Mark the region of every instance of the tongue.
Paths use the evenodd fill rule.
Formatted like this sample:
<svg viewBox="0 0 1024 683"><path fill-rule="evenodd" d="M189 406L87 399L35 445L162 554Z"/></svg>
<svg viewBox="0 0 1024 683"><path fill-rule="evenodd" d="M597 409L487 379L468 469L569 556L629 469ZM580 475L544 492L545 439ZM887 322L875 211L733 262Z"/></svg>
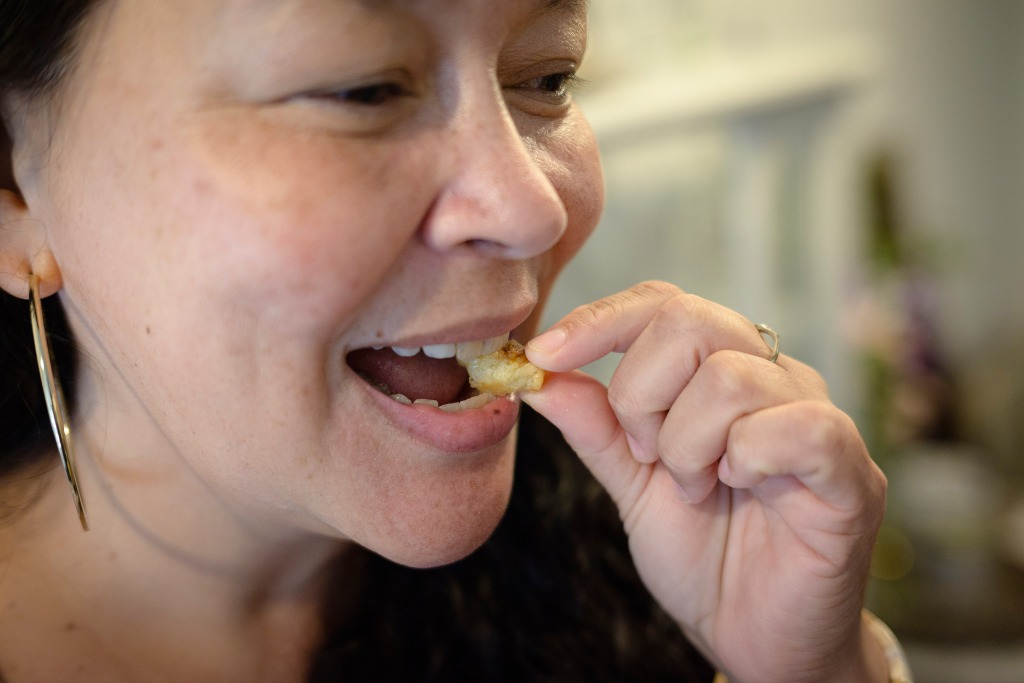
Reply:
<svg viewBox="0 0 1024 683"><path fill-rule="evenodd" d="M432 359L420 353L412 357L402 357L387 349L378 350L363 349L352 352L347 359L349 365L369 381L390 394L402 394L411 399L433 399L442 405L460 400L467 384L467 372L453 359Z"/></svg>

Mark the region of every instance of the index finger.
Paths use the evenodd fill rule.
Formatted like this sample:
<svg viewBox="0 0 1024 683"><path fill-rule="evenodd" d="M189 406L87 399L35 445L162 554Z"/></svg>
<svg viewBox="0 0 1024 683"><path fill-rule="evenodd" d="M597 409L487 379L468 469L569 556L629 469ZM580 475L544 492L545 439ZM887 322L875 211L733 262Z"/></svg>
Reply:
<svg viewBox="0 0 1024 683"><path fill-rule="evenodd" d="M765 341L755 326L740 315L665 282L646 281L615 294L576 308L545 332L526 343L526 352L530 361L543 369L558 372L576 369L614 352L624 353L631 350L642 336L649 338L642 342L646 347L656 346L662 349L675 346L678 353L681 340L686 340L690 376L700 363L715 352L726 349L740 350L755 355L762 354ZM632 355L648 356L646 352Z"/></svg>
<svg viewBox="0 0 1024 683"><path fill-rule="evenodd" d="M625 352L649 324L658 309L668 300L684 293L678 288L665 282L650 281L637 284L626 290L576 308L544 332L526 344L526 352L530 361L545 370L560 372L576 369L614 352Z"/></svg>

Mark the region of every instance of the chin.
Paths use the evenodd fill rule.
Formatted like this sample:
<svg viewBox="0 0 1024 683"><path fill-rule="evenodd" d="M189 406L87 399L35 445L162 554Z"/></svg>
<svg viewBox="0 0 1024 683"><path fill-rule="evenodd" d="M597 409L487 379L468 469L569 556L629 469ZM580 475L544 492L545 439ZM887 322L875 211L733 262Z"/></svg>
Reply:
<svg viewBox="0 0 1024 683"><path fill-rule="evenodd" d="M369 547L373 551L391 561L414 569L428 569L454 563L470 555L484 544L498 525L501 515L497 514L492 524L475 524L473 530L463 530L463 534L456 530L445 539L434 538L432 542L425 543L415 539L407 539L407 542L391 542L379 544L379 548Z"/></svg>
<svg viewBox="0 0 1024 683"><path fill-rule="evenodd" d="M427 546L408 544L401 548L393 548L394 552L378 553L397 564L416 569L428 569L454 563L465 558L481 547L487 540L497 526L498 520L485 528L477 529L475 534L454 536L446 541Z"/></svg>
<svg viewBox="0 0 1024 683"><path fill-rule="evenodd" d="M500 522L507 508L511 488L510 484L503 492L496 493L486 500L476 499L472 505L442 515L428 514L408 526L408 532L390 537L377 552L387 558L397 563L414 568L431 568L459 561L474 552L488 540Z"/></svg>
<svg viewBox="0 0 1024 683"><path fill-rule="evenodd" d="M396 563L415 568L430 568L458 561L472 553L488 540L505 514L511 495L514 460L513 450L507 442L493 457L470 458L475 464L459 472L421 472L414 482L404 478L401 486L387 486L377 490L376 512L371 516L372 524L363 527L363 534L351 538L374 552Z"/></svg>

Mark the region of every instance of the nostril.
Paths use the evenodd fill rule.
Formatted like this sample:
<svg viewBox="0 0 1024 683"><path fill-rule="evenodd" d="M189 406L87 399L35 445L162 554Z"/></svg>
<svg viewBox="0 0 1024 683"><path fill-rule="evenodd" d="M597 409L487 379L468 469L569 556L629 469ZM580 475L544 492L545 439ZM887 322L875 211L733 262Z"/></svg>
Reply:
<svg viewBox="0 0 1024 683"><path fill-rule="evenodd" d="M471 239L464 242L465 246L486 255L501 256L507 254L511 248L509 244L487 239Z"/></svg>

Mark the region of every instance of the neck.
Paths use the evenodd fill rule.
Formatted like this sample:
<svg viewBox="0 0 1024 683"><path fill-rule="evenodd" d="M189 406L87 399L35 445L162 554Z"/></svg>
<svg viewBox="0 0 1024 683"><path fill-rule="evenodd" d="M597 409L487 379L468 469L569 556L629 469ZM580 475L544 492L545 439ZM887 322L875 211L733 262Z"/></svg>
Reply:
<svg viewBox="0 0 1024 683"><path fill-rule="evenodd" d="M319 608L328 565L341 547L340 541L318 534L255 523L228 506L197 496L182 496L181 474L147 479L89 466L87 457L79 465L92 530L82 532L62 470L56 467L41 478L37 497L0 529L0 606L7 605L0 623L0 668L8 675L45 673L39 680L143 680L157 670L171 680L301 680L321 633Z"/></svg>

